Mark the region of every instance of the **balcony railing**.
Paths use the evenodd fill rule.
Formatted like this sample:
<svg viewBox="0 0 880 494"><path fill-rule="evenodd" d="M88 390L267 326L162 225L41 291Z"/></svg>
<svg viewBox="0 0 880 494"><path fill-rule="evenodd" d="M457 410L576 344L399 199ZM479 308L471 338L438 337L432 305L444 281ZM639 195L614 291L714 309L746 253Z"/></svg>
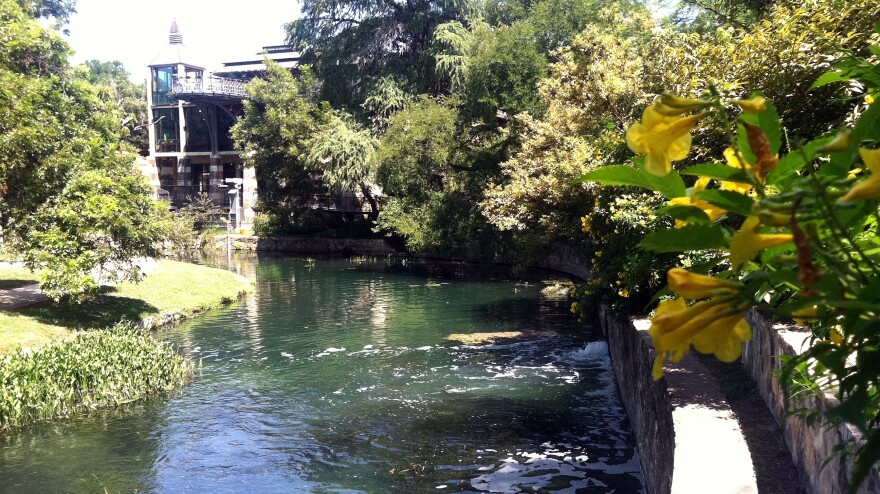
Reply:
<svg viewBox="0 0 880 494"><path fill-rule="evenodd" d="M172 88L168 95L179 97L183 99L187 96L217 96L230 98L243 99L245 95L244 87L246 82L242 81L211 76L207 77L188 78L174 76Z"/></svg>

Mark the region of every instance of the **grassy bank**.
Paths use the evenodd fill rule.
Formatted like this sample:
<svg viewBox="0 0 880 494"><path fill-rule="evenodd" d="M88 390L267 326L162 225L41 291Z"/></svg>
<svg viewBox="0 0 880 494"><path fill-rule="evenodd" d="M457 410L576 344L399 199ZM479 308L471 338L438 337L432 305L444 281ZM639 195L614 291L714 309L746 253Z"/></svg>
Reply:
<svg viewBox="0 0 880 494"><path fill-rule="evenodd" d="M142 320L168 314L178 314L188 316L230 303L250 287L250 283L245 279L231 272L182 262L164 260L139 284L125 283L105 288L102 294L91 301L76 305L61 304L46 302L23 308L0 311L0 354L9 354L19 347L36 347L55 341L72 337L76 332L110 327L122 320ZM0 274L6 280L24 279L29 273L23 272L10 277Z"/></svg>
<svg viewBox="0 0 880 494"><path fill-rule="evenodd" d="M39 273L32 272L26 268L17 264L12 264L0 263L0 290L10 289L38 282L40 277Z"/></svg>

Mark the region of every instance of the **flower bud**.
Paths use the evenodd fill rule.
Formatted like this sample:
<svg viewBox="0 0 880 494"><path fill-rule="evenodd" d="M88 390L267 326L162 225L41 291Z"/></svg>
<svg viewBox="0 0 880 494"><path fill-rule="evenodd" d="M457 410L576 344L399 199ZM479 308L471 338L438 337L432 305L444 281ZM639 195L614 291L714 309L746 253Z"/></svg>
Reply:
<svg viewBox="0 0 880 494"><path fill-rule="evenodd" d="M851 129L847 128L838 132L832 141L819 149L819 151L828 153L845 151L847 149L852 145L852 133Z"/></svg>
<svg viewBox="0 0 880 494"><path fill-rule="evenodd" d="M711 102L707 100L699 99L684 98L667 93L660 94L659 102L666 106L677 110L681 110L684 112L708 106Z"/></svg>

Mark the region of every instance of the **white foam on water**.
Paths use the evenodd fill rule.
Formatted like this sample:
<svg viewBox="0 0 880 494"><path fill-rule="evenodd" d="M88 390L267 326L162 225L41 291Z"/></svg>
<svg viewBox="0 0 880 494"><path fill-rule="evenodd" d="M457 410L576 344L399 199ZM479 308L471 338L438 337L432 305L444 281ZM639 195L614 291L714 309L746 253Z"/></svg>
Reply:
<svg viewBox="0 0 880 494"><path fill-rule="evenodd" d="M331 347L329 348L328 348L322 352L317 354L316 357L321 357L329 355L333 353L343 352L347 350L344 348L337 348Z"/></svg>
<svg viewBox="0 0 880 494"><path fill-rule="evenodd" d="M607 342L603 341L595 341L587 344L583 348L571 351L562 356L562 360L573 362L586 362L598 359L610 358L610 356Z"/></svg>

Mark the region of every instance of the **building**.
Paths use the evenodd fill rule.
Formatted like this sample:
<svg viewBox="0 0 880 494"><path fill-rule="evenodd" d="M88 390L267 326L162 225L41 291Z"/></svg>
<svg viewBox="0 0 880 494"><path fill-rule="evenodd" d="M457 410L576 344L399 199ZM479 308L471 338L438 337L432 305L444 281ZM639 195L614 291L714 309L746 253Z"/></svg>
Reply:
<svg viewBox="0 0 880 494"><path fill-rule="evenodd" d="M243 110L244 86L248 81L265 73L265 57L295 73L299 66L299 54L286 45L267 46L246 59L222 63L223 67L211 73L198 62L198 58L185 46L175 19L171 25L168 43L149 64L147 102L149 125L149 153L144 173L153 180L159 196L169 201L174 208L182 208L203 195L235 217L236 229L252 226L257 195L257 180L253 169L242 167L241 150L236 150L229 131ZM312 207L343 214L363 214L371 209L359 191L338 190L325 197L314 197Z"/></svg>
<svg viewBox="0 0 880 494"><path fill-rule="evenodd" d="M263 57L267 56L285 67L295 71L299 57L289 46L271 46L247 60L226 63L221 70L209 74L184 43L175 19L171 25L168 44L153 58L148 67L147 111L150 119L148 163L153 175L158 178L158 195L169 201L174 208L184 207L203 195L232 214L238 227L252 225L254 213L252 208L257 198L257 187L253 169L242 167L241 151L236 150L229 131L241 113L245 84L264 71Z"/></svg>

